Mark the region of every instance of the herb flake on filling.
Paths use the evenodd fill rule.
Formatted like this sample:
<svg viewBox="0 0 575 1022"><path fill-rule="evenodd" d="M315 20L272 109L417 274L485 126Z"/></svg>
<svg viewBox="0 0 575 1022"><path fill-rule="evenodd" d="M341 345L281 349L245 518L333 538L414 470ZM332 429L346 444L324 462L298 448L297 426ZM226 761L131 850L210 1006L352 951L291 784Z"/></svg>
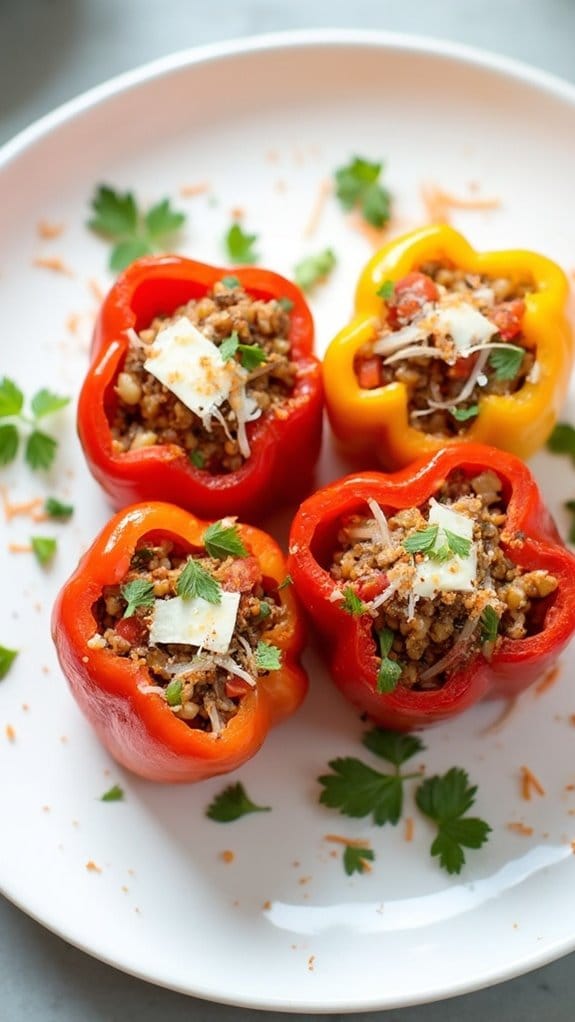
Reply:
<svg viewBox="0 0 575 1022"><path fill-rule="evenodd" d="M297 366L291 361L290 312L283 301L255 299L248 295L236 279L229 277L217 283L209 293L180 307L170 316L157 316L147 328L129 332L130 346L115 386L117 402L110 419L115 454L156 444L176 444L184 450L193 466L217 475L237 471L251 454L246 427L248 423L286 404L291 399L297 376ZM179 323L191 348L190 334L195 337L197 349L206 345L211 367L209 389L214 391L213 404L193 410L184 403L187 382L197 374L178 373L166 360L166 352L174 352L169 333L177 331ZM154 375L154 360L160 366L164 356L163 382ZM190 352L185 358L196 358Z"/></svg>
<svg viewBox="0 0 575 1022"><path fill-rule="evenodd" d="M342 594L342 609L351 614L369 614L373 622L374 652L380 659L376 685L379 692L390 692L398 685L421 690L440 688L448 675L478 653L489 659L503 639L521 639L539 630L546 606L539 603L557 589L557 579L543 569L527 570L510 560L501 538L506 522L506 508L498 476L488 469L471 479L458 470L432 499L420 508L401 509L386 516L378 504L376 516L371 507L342 521L329 571ZM386 530L382 530L381 517L385 516ZM377 593L369 600L365 593Z"/></svg>
<svg viewBox="0 0 575 1022"><path fill-rule="evenodd" d="M235 527L227 520L210 527L204 537L207 548L211 539L213 557L206 553L182 554L169 540L143 545L135 551L128 574L121 585L107 586L94 607L96 633L89 644L108 649L119 657L127 658L149 671L150 683L139 686L142 691L160 695L174 714L192 728L219 733L238 711L243 696L256 686L259 674L281 668L281 652L270 640L272 631L283 618L285 611L265 589L258 561L244 549ZM151 641L154 630L174 628L169 605L176 605L176 628L187 616L186 606L201 614L218 613L223 604L230 637L225 633L225 621L217 635L209 633L202 646L192 642ZM242 551L247 556L234 556L227 553L229 547Z"/></svg>

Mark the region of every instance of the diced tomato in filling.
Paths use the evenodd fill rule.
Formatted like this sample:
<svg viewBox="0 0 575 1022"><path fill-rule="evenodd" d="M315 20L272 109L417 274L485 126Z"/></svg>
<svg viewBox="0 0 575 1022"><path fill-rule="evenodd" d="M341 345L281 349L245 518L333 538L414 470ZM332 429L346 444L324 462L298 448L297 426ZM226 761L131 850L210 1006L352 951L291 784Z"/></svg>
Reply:
<svg viewBox="0 0 575 1022"><path fill-rule="evenodd" d="M389 585L387 573L381 572L372 578L359 581L355 588L357 595L362 601L369 602L385 591Z"/></svg>
<svg viewBox="0 0 575 1022"><path fill-rule="evenodd" d="M251 687L248 682L238 677L231 676L225 683L225 694L230 699L242 697L250 691Z"/></svg>
<svg viewBox="0 0 575 1022"><path fill-rule="evenodd" d="M377 356L371 356L360 360L357 367L357 371L359 386L363 389L374 389L382 385L382 367L381 358Z"/></svg>
<svg viewBox="0 0 575 1022"><path fill-rule="evenodd" d="M249 592L261 581L262 577L260 566L256 557L252 556L232 561L226 571L225 575L222 579L222 588L227 591L243 593Z"/></svg>
<svg viewBox="0 0 575 1022"><path fill-rule="evenodd" d="M418 314L426 303L437 301L439 296L438 290L432 279L426 274L418 272L411 272L395 284L393 296L388 304L388 323L394 329L407 324Z"/></svg>
<svg viewBox="0 0 575 1022"><path fill-rule="evenodd" d="M458 358L454 365L449 367L447 370L447 374L450 379L467 379L471 374L474 368L480 353L475 353L467 357Z"/></svg>
<svg viewBox="0 0 575 1022"><path fill-rule="evenodd" d="M514 299L507 302L503 302L493 308L489 315L491 321L495 324L502 339L508 341L516 337L521 333L522 327L522 323L525 312L525 302L521 299Z"/></svg>
<svg viewBox="0 0 575 1022"><path fill-rule="evenodd" d="M140 645L145 641L147 634L147 629L145 623L137 616L120 619L115 625L115 631L124 639L132 645Z"/></svg>

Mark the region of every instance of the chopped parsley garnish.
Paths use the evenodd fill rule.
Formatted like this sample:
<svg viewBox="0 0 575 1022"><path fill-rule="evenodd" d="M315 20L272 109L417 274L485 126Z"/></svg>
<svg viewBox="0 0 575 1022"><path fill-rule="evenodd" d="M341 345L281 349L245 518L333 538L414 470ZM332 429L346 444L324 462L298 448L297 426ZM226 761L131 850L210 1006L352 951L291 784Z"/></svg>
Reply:
<svg viewBox="0 0 575 1022"><path fill-rule="evenodd" d="M420 552L428 552L432 550L437 540L439 528L436 524L430 525L423 529L419 530L404 540L402 545L407 552L413 554Z"/></svg>
<svg viewBox="0 0 575 1022"><path fill-rule="evenodd" d="M203 598L207 603L217 604L221 603L221 586L199 563L196 559L190 556L177 581L177 594L184 600L196 598Z"/></svg>
<svg viewBox="0 0 575 1022"><path fill-rule="evenodd" d="M105 802L115 802L124 800L124 792L122 788L121 788L117 783L101 796L100 801Z"/></svg>
<svg viewBox="0 0 575 1022"><path fill-rule="evenodd" d="M443 527L443 533L450 551L454 555L463 558L469 557L472 545L471 540L454 533Z"/></svg>
<svg viewBox="0 0 575 1022"><path fill-rule="evenodd" d="M202 469L205 465L205 457L203 453L199 450L191 450L188 456L190 461L194 466L194 467Z"/></svg>
<svg viewBox="0 0 575 1022"><path fill-rule="evenodd" d="M114 243L109 260L109 268L115 272L121 271L136 259L149 254L164 250L174 233L182 227L186 218L185 214L173 209L167 197L146 210L140 208L132 192L127 192L123 194L106 185L99 185L95 192L90 203L94 216L87 224L91 229Z"/></svg>
<svg viewBox="0 0 575 1022"><path fill-rule="evenodd" d="M337 261L335 254L331 248L327 248L322 251L314 255L307 256L296 264L294 271L294 278L299 287L304 291L310 291L321 281L325 280L334 268Z"/></svg>
<svg viewBox="0 0 575 1022"><path fill-rule="evenodd" d="M228 289L232 289L240 286L240 280L235 276L231 275L227 275L221 279L221 283Z"/></svg>
<svg viewBox="0 0 575 1022"><path fill-rule="evenodd" d="M377 691L380 693L388 693L394 691L397 685L403 669L403 665L397 661L390 658L388 655L392 647L394 639L394 634L391 629L385 628L378 632L378 638L380 650L381 661L377 676Z"/></svg>
<svg viewBox="0 0 575 1022"><path fill-rule="evenodd" d="M43 388L35 393L30 402L30 415L23 414L24 394L11 379L4 377L0 382L0 418L16 418L19 422L0 424L0 465L10 464L16 457L20 442L19 425L31 426L31 431L26 438L25 449L25 459L32 469L46 469L50 467L54 459L58 445L55 439L37 428L39 421L49 415L53 414L66 406L70 400Z"/></svg>
<svg viewBox="0 0 575 1022"><path fill-rule="evenodd" d="M568 535L568 541L573 544L575 544L575 500L568 500L564 505L567 511L571 513L572 517L571 523Z"/></svg>
<svg viewBox="0 0 575 1022"><path fill-rule="evenodd" d="M64 521L69 519L74 514L74 506L60 502L58 499L49 496L44 503L44 513L51 518Z"/></svg>
<svg viewBox="0 0 575 1022"><path fill-rule="evenodd" d="M181 703L181 699L183 687L183 683L181 680L174 678L169 683L165 690L165 696L167 704L171 707L179 706Z"/></svg>
<svg viewBox="0 0 575 1022"><path fill-rule="evenodd" d="M228 257L233 263L250 264L256 263L259 257L255 248L258 238L257 234L249 234L244 231L238 222L232 224L225 236L225 244Z"/></svg>
<svg viewBox="0 0 575 1022"><path fill-rule="evenodd" d="M489 366L495 370L495 378L498 380L511 380L515 378L519 371L525 352L523 348L512 344L506 344L504 348L497 348L493 350L489 357Z"/></svg>
<svg viewBox="0 0 575 1022"><path fill-rule="evenodd" d="M136 549L131 559L130 566L135 569L145 569L149 564L155 555L155 551L151 548L145 547L144 546Z"/></svg>
<svg viewBox="0 0 575 1022"><path fill-rule="evenodd" d="M267 601L261 600L259 606L259 620L264 620L271 615L271 607Z"/></svg>
<svg viewBox="0 0 575 1022"><path fill-rule="evenodd" d="M293 584L293 579L291 575L287 574L281 582L277 586L278 591L282 590Z"/></svg>
<svg viewBox="0 0 575 1022"><path fill-rule="evenodd" d="M376 295L382 299L387 302L392 298L394 294L395 286L394 281L387 279L380 286L376 291Z"/></svg>
<svg viewBox="0 0 575 1022"><path fill-rule="evenodd" d="M575 463L575 427L567 423L557 423L547 442L547 446L550 451L557 454L568 454Z"/></svg>
<svg viewBox="0 0 575 1022"><path fill-rule="evenodd" d="M347 845L344 850L343 859L344 870L347 875L351 875L355 873L363 873L369 870L368 862L374 861L375 856L373 850L363 847L355 845Z"/></svg>
<svg viewBox="0 0 575 1022"><path fill-rule="evenodd" d="M256 663L258 670L265 671L272 671L280 669L282 661L282 654L279 648L262 640L258 643L255 654Z"/></svg>
<svg viewBox="0 0 575 1022"><path fill-rule="evenodd" d="M224 559L229 556L238 557L248 557L248 552L241 538L238 527L234 525L227 525L221 520L210 525L204 534L204 545L209 556L218 559Z"/></svg>
<svg viewBox="0 0 575 1022"><path fill-rule="evenodd" d="M493 643L497 638L499 626L499 617L493 607L488 604L484 609L480 617L481 635L481 643Z"/></svg>
<svg viewBox="0 0 575 1022"><path fill-rule="evenodd" d="M472 418L475 418L479 413L479 404L473 404L466 408L461 408L453 407L449 409L450 413L457 421L462 422L467 421Z"/></svg>
<svg viewBox="0 0 575 1022"><path fill-rule="evenodd" d="M121 588L121 595L127 602L127 606L122 617L128 618L133 616L138 608L143 607L151 607L154 603L154 584L143 579L136 579L125 584Z"/></svg>
<svg viewBox="0 0 575 1022"><path fill-rule="evenodd" d="M366 612L368 608L364 602L360 599L351 586L347 586L343 591L344 597L341 607L345 612L353 616L358 616Z"/></svg>
<svg viewBox="0 0 575 1022"><path fill-rule="evenodd" d="M43 566L48 565L55 556L57 549L57 541L55 538L34 536L36 537L31 537L32 550L38 561Z"/></svg>
<svg viewBox="0 0 575 1022"><path fill-rule="evenodd" d="M344 208L349 209L359 206L364 218L368 223L377 228L383 227L389 220L391 212L391 196L389 192L379 181L380 176L383 166L382 162L372 162L356 156L346 165L336 170L335 175L337 197Z"/></svg>
<svg viewBox="0 0 575 1022"><path fill-rule="evenodd" d="M286 297L282 297L278 299L278 304L284 311L288 313L292 311L294 306L294 301Z"/></svg>
<svg viewBox="0 0 575 1022"><path fill-rule="evenodd" d="M416 793L416 803L421 812L437 824L437 834L431 846L431 856L439 856L439 865L451 874L459 874L466 860L463 848L479 849L487 839L492 828L482 819L464 816L474 803L477 790L477 786L470 786L467 772L461 768L453 767L442 776L434 776L423 781L418 787Z"/></svg>
<svg viewBox="0 0 575 1022"><path fill-rule="evenodd" d="M271 811L271 807L257 805L249 798L243 785L239 782L227 787L219 794L213 800L206 811L206 816L214 821L223 823L232 822L250 813L265 812Z"/></svg>
<svg viewBox="0 0 575 1022"><path fill-rule="evenodd" d="M334 773L321 776L317 779L323 788L319 800L321 804L339 810L341 814L357 818L372 815L374 824L381 826L386 823L397 824L401 816L403 805L403 781L420 776L420 773L400 774L401 765L425 747L416 736L393 734L377 727L363 736L363 744L371 751L394 765L395 771L391 775L375 770L356 758L348 757L331 760L328 765Z"/></svg>
<svg viewBox="0 0 575 1022"><path fill-rule="evenodd" d="M0 646L0 680L4 679L18 655L19 651Z"/></svg>
<svg viewBox="0 0 575 1022"><path fill-rule="evenodd" d="M219 349L221 357L223 361L228 361L236 355L236 353L240 355L240 360L242 365L248 372L252 371L263 363L267 361L267 355L264 349L258 345L248 345L240 343L237 331L233 331L231 335L223 340Z"/></svg>

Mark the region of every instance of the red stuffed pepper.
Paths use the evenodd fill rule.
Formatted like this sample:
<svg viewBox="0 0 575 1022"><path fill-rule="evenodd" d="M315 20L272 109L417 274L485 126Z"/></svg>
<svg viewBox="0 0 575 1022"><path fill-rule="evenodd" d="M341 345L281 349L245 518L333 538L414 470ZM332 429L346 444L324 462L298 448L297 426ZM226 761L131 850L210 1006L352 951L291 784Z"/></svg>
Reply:
<svg viewBox="0 0 575 1022"><path fill-rule="evenodd" d="M297 660L303 644L302 626L291 587L282 587L286 562L274 540L260 530L228 520L208 524L169 504L135 505L112 518L61 591L53 612L53 635L61 664L78 704L111 754L124 766L143 777L164 782L195 781L232 770L256 754L270 728L297 709L304 697L308 681Z"/></svg>
<svg viewBox="0 0 575 1022"><path fill-rule="evenodd" d="M277 274L257 268L236 269L231 276L221 269L176 256L141 258L121 274L104 301L95 328L91 364L79 398L78 431L88 465L117 508L141 500L166 499L211 519L231 513L250 520L309 491L321 441L322 409L321 368L313 353L313 320L299 288ZM286 471L286 463L297 467L297 473Z"/></svg>
<svg viewBox="0 0 575 1022"><path fill-rule="evenodd" d="M384 727L402 730L423 727L452 717L488 694L512 697L541 677L555 662L575 630L575 559L563 546L529 469L513 456L482 445L449 448L396 474L367 473L352 475L321 490L304 502L291 527L289 568L300 597L327 641L334 681L350 701Z"/></svg>

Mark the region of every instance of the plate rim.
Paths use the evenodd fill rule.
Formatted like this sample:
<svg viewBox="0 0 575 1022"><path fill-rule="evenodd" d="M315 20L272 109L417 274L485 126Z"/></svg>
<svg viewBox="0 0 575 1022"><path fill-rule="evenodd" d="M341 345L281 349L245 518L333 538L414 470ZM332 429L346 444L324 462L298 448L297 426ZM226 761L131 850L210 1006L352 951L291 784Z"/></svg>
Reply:
<svg viewBox="0 0 575 1022"><path fill-rule="evenodd" d="M151 60L109 78L66 101L34 121L0 146L0 171L54 131L113 98L181 70L230 58L270 51L296 51L302 49L353 49L370 48L428 55L502 75L524 85L528 84L575 107L575 85L559 76L520 60L477 47L439 37L428 37L409 33L364 29L349 29L340 27L287 30L245 36L185 48ZM148 975L118 962L105 953L88 947L82 940L69 936L61 926L47 922L36 912L8 893L0 881L0 894L27 916L68 944L112 968L150 984L201 1000L249 1009L277 1011L288 1014L319 1014L364 1012L396 1009L450 999L503 983L557 960L575 951L575 931L568 945L558 939L541 951L535 951L500 972L459 981L447 990L434 990L408 997L396 996L384 1003L378 998L319 1006L313 1001L294 1004L288 1001L274 1002L267 1000L236 998L208 991L196 990Z"/></svg>

